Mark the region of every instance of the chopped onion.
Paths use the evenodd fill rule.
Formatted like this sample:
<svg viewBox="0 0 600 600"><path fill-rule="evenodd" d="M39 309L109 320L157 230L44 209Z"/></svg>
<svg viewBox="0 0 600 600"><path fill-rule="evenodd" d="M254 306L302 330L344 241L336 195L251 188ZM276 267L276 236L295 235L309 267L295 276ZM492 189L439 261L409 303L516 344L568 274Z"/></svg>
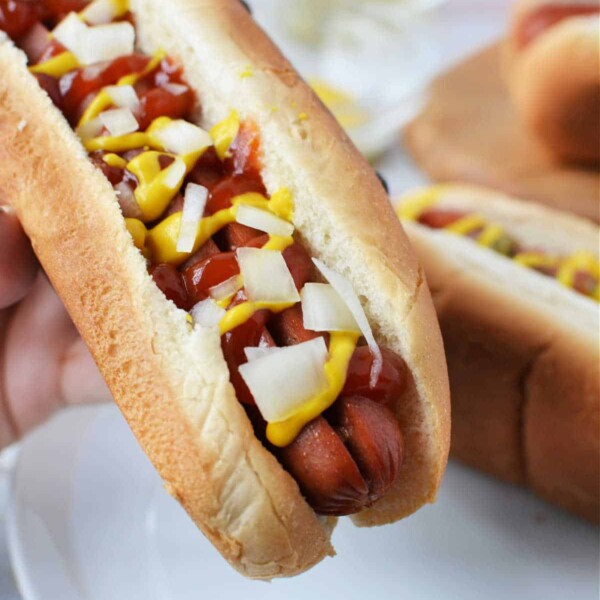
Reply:
<svg viewBox="0 0 600 600"><path fill-rule="evenodd" d="M269 234L281 236L292 236L295 227L290 223L268 211L251 206L242 204L238 206L236 214L236 221L241 224L263 231Z"/></svg>
<svg viewBox="0 0 600 600"><path fill-rule="evenodd" d="M321 283L306 283L301 292L303 323L305 328L314 331L351 331L360 333L360 329L352 313L332 285Z"/></svg>
<svg viewBox="0 0 600 600"><path fill-rule="evenodd" d="M362 334L365 338L373 356L373 360L370 377L370 386L374 387L380 375L383 361L381 351L374 337L369 323L359 299L355 292L351 283L344 277L329 268L320 260L313 258L313 262L326 279L333 287L353 315L359 327Z"/></svg>
<svg viewBox="0 0 600 600"><path fill-rule="evenodd" d="M183 209L181 219L180 229L176 247L177 252L183 252L188 253L192 252L196 237L199 223L202 218L208 196L208 192L207 188L190 182L185 189Z"/></svg>
<svg viewBox="0 0 600 600"><path fill-rule="evenodd" d="M116 15L115 5L114 0L95 0L88 5L86 7L80 14L88 24L95 25L110 23Z"/></svg>
<svg viewBox="0 0 600 600"><path fill-rule="evenodd" d="M139 128L139 124L130 109L126 108L119 108L117 109L113 109L102 112L98 117L100 121L106 128L112 136L122 136L137 131Z"/></svg>
<svg viewBox="0 0 600 600"><path fill-rule="evenodd" d="M76 132L79 137L84 141L95 137L99 136L102 131L104 126L101 120L97 117L77 127Z"/></svg>
<svg viewBox="0 0 600 600"><path fill-rule="evenodd" d="M110 61L124 55L132 54L134 50L135 32L133 25L125 21L88 27L75 13L70 13L53 31L53 35L59 42L74 54L82 65L88 65L106 61Z"/></svg>
<svg viewBox="0 0 600 600"><path fill-rule="evenodd" d="M182 180L186 173L186 166L184 162L181 158L176 158L166 169L167 172L163 182L166 186L172 189L176 189L180 185Z"/></svg>
<svg viewBox="0 0 600 600"><path fill-rule="evenodd" d="M235 275L220 283L210 288L209 291L210 296L216 301L223 300L234 294L243 287L243 278L239 275Z"/></svg>
<svg viewBox="0 0 600 600"><path fill-rule="evenodd" d="M175 96L181 95L185 93L189 90L188 86L182 84L172 83L167 83L161 87L166 90L171 94Z"/></svg>
<svg viewBox="0 0 600 600"><path fill-rule="evenodd" d="M194 324L206 328L213 328L218 327L220 321L227 312L212 299L207 299L197 303L190 311Z"/></svg>
<svg viewBox="0 0 600 600"><path fill-rule="evenodd" d="M239 372L250 390L263 417L269 422L281 421L289 417L309 399L326 389L328 384L324 371L324 367L328 354L326 344L321 336L312 340L295 345L277 349L240 366Z"/></svg>
<svg viewBox="0 0 600 600"><path fill-rule="evenodd" d="M111 98L115 106L122 108L127 108L133 111L139 108L140 102L133 86L129 85L117 85L113 86L107 86L103 89Z"/></svg>
<svg viewBox="0 0 600 600"><path fill-rule="evenodd" d="M296 302L300 300L294 281L281 252L278 251L244 247L237 250L237 257L244 283L245 290L249 300L282 303Z"/></svg>
<svg viewBox="0 0 600 600"><path fill-rule="evenodd" d="M75 52L75 48L79 45L82 38L86 36L88 28L80 19L75 12L71 12L56 26L52 32L53 37L65 47L69 50Z"/></svg>
<svg viewBox="0 0 600 600"><path fill-rule="evenodd" d="M258 358L272 354L280 350L282 348L274 347L270 347L266 346L262 347L245 347L244 352L246 356L247 361L252 361Z"/></svg>
<svg viewBox="0 0 600 600"><path fill-rule="evenodd" d="M174 120L153 132L152 135L165 150L180 155L185 155L190 153L199 151L212 145L212 139L208 132L184 120Z"/></svg>

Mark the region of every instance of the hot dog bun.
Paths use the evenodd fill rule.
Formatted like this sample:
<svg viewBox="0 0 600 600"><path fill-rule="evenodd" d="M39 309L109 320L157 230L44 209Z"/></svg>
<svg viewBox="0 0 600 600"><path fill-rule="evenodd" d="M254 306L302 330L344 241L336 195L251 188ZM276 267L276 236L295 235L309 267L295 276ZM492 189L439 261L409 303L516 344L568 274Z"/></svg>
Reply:
<svg viewBox="0 0 600 600"><path fill-rule="evenodd" d="M510 93L523 122L559 159L589 163L598 163L600 156L600 15L576 15L568 17L550 26L537 35L527 44L523 45L521 32L527 19L543 6L588 7L598 7L597 0L525 0L516 4L506 43L507 74Z"/></svg>
<svg viewBox="0 0 600 600"><path fill-rule="evenodd" d="M462 461L502 479L527 486L546 499L591 521L599 522L600 453L599 326L598 304L556 282L464 237L406 222L405 227L423 265L439 317L447 356L452 400L452 454ZM450 185L439 187L439 207L474 212L503 227L518 242L559 255L585 249L598 257L599 228L586 220L528 202L522 202L483 188Z"/></svg>
<svg viewBox="0 0 600 600"><path fill-rule="evenodd" d="M189 331L185 313L166 300L147 273L145 262L130 240L111 185L93 165L67 123L26 70L24 55L6 40L0 44L0 128L2 169L0 186L14 206L38 256L96 360L134 434L164 480L166 489L180 502L197 525L235 568L249 577L268 578L298 574L334 552L329 539L335 520L318 518L299 493L298 486L254 436L252 428L231 386L218 335ZM405 438L406 461L392 491L379 503L355 518L360 525L382 524L404 517L434 498L446 463L449 441L448 385L442 346L431 298L415 258L377 177L303 81L236 0L188 1L135 0L131 3L142 49L148 53L161 46L184 64L186 79L196 91L203 112L198 122L207 128L236 108L241 118L251 117L260 128L264 179L270 193L284 184L294 194L296 226L306 247L352 281L365 303L365 310L379 339L404 357L412 373L409 392L398 415Z"/></svg>

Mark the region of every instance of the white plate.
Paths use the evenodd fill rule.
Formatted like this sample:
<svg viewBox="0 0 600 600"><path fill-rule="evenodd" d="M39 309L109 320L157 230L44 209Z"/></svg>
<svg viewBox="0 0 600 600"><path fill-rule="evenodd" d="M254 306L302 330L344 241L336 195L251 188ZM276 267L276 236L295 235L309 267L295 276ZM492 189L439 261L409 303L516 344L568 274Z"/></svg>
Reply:
<svg viewBox="0 0 600 600"><path fill-rule="evenodd" d="M233 571L195 528L180 507L162 490L161 482L136 443L118 411L113 406L71 410L60 415L25 441L15 470L8 522L10 551L18 583L25 600L181 600L217 597L221 600L246 598L327 599L482 599L509 598L550 600L567 598L598 599L598 530L551 508L521 490L491 480L455 464L450 464L437 504L400 523L383 528L357 529L343 519L333 537L339 557L326 560L308 573L291 580L278 580L270 585L246 580Z"/></svg>

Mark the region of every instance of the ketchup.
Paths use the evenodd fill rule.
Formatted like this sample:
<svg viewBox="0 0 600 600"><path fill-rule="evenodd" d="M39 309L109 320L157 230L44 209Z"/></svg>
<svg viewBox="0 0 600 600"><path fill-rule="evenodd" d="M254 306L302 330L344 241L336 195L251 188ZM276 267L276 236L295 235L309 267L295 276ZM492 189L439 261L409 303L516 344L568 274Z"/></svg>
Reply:
<svg viewBox="0 0 600 600"><path fill-rule="evenodd" d="M0 0L0 30L4 31L12 38L18 38L24 35L35 23L38 19L38 9L36 5L30 2L25 2L10 0Z"/></svg>

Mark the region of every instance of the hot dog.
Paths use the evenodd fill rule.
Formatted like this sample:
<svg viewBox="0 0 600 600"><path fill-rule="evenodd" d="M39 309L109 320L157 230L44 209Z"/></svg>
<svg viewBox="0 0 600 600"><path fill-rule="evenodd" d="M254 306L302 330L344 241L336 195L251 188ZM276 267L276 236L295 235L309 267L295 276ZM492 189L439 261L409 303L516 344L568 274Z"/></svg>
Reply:
<svg viewBox="0 0 600 600"><path fill-rule="evenodd" d="M523 0L515 5L511 26L505 45L509 89L515 105L523 121L555 156L563 160L597 164L600 159L600 85L599 6L595 0Z"/></svg>
<svg viewBox="0 0 600 600"><path fill-rule="evenodd" d="M236 1L176 2L101 0L92 3L52 1L0 3L0 26L14 39L0 42L0 128L3 168L0 185L15 208L41 262L89 346L126 419L174 497L233 566L248 576L264 578L300 573L331 553L332 515L352 514L359 525L393 522L434 498L445 465L448 443L448 392L442 347L429 294L403 232L393 218L381 183L311 92Z"/></svg>
<svg viewBox="0 0 600 600"><path fill-rule="evenodd" d="M600 480L599 297L598 226L583 219L528 202L522 202L482 188L445 184L410 194L399 202L397 210L424 266L437 310L447 355L452 399L452 454L463 462L510 482L526 485L549 501L596 523L600 516Z"/></svg>

